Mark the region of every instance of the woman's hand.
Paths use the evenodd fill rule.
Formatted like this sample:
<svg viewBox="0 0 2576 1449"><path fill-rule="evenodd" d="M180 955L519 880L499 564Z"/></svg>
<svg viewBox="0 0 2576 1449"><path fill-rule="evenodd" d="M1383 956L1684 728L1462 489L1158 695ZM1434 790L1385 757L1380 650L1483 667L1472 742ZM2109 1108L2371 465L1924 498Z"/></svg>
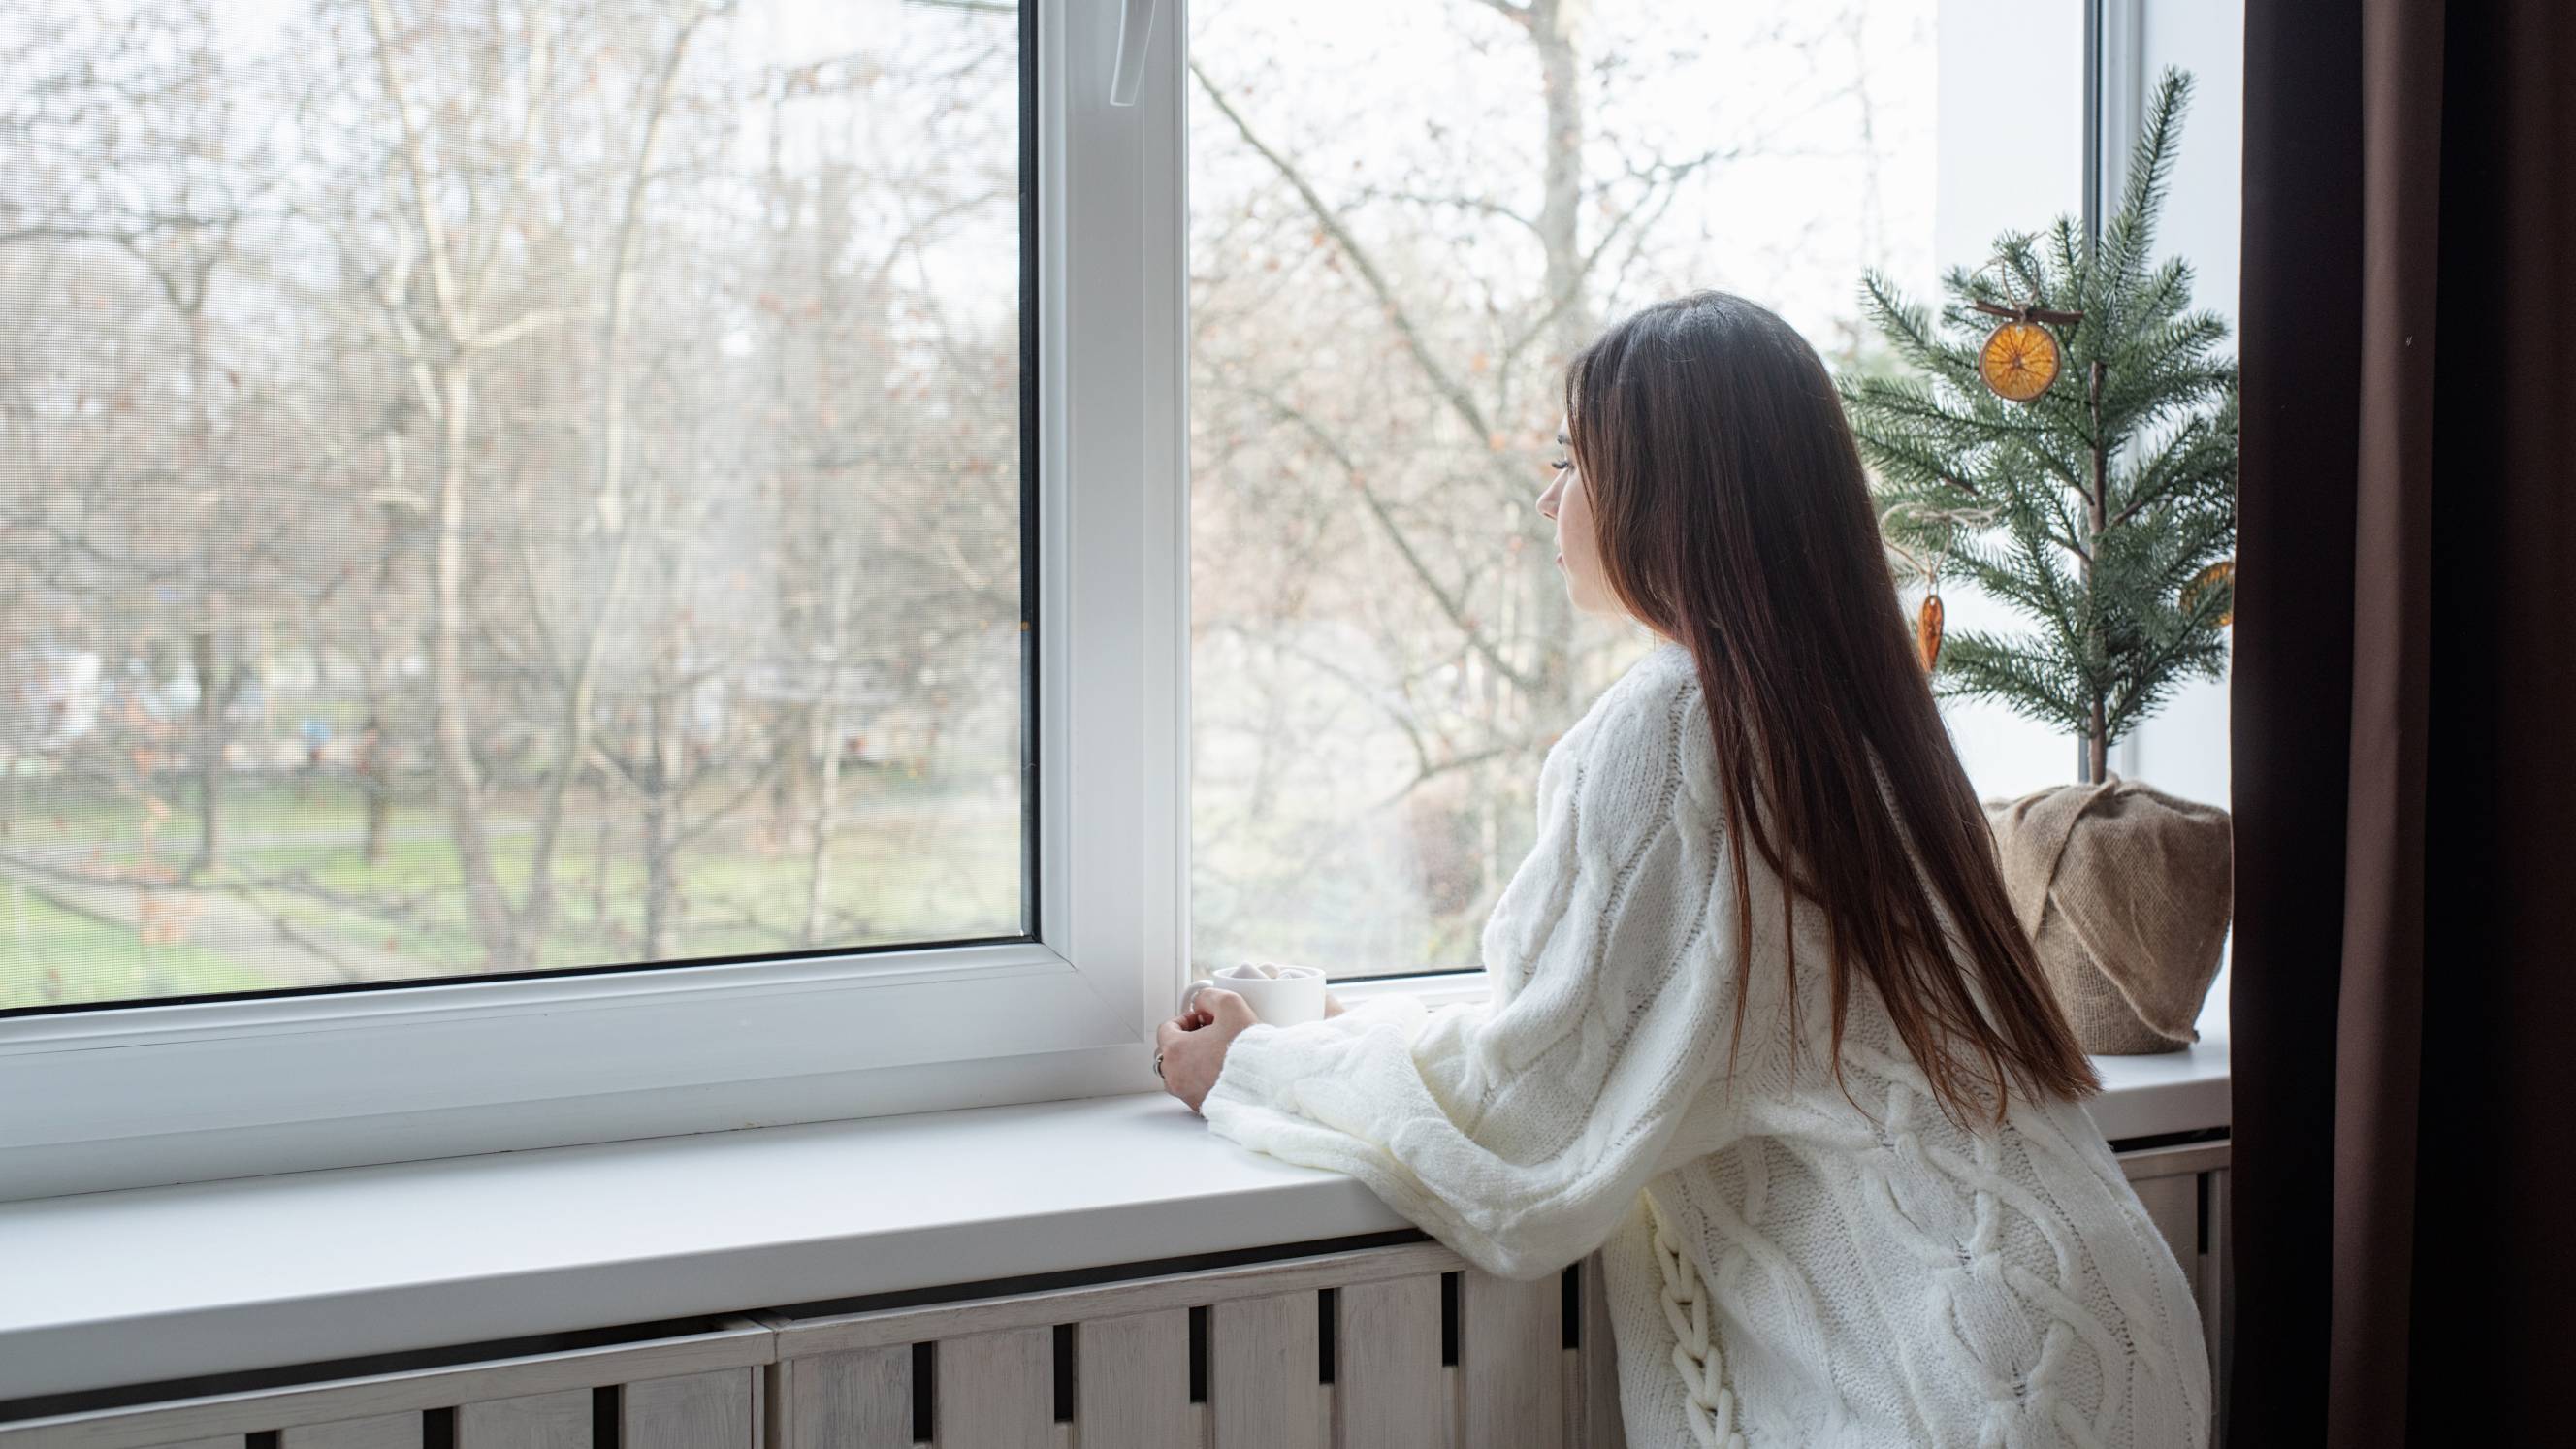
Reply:
<svg viewBox="0 0 2576 1449"><path fill-rule="evenodd" d="M1259 1020L1248 1003L1240 994L1211 985L1198 991L1190 1010L1164 1023L1158 1030L1157 1043L1166 1090L1197 1112L1221 1073L1226 1053L1235 1037Z"/></svg>

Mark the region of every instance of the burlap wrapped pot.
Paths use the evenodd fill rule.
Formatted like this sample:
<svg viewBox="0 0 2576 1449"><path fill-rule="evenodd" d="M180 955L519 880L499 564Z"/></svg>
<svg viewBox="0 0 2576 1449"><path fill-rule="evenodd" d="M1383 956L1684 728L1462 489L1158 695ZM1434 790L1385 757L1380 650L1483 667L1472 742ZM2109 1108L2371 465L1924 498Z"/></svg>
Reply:
<svg viewBox="0 0 2576 1449"><path fill-rule="evenodd" d="M2086 1052L2101 1054L2143 1054L2183 1049L2196 1038L2195 1021L2217 969L2232 909L2231 821L2227 812L2114 776L2099 784L2056 786L2011 800L1985 802L2011 904Z"/></svg>

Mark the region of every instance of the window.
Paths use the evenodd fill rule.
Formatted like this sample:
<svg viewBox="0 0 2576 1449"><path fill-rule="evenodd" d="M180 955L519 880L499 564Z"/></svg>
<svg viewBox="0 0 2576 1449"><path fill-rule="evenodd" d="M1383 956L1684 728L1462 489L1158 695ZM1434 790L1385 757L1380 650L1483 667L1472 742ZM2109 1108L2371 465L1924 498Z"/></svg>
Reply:
<svg viewBox="0 0 2576 1449"><path fill-rule="evenodd" d="M1934 3L1710 6L1453 0L1416 6L1202 6L1191 36L1192 955L1201 968L1260 958L1328 963L1337 973L1396 976L1475 967L1484 917L1531 842L1538 765L1558 733L1648 642L1643 632L1571 614L1534 501L1553 455L1564 362L1605 324L1638 306L1703 286L1740 292L1778 308L1839 371L1894 365L1860 318L1860 274L1876 267L1927 299L1938 268L1978 266L1995 233L2083 209L2088 22L2106 63L2104 157L2123 160L2145 84L2169 61L2203 73L2166 229L2200 264L2205 303L2231 310L2235 229L2236 23L2226 14L2168 15L2120 0L2030 13ZM1995 707L1951 700L1943 708L1974 784L1991 796L2072 779L2073 743ZM2193 685L2113 763L2201 798L2225 799L2224 687ZM2025 625L1961 588L1953 625L2020 631Z"/></svg>
<svg viewBox="0 0 2576 1449"><path fill-rule="evenodd" d="M1 20L0 141L0 1197L519 1147L1145 1089L1150 1039L1188 965L1271 955L1473 995L1477 928L1526 846L1543 750L1645 640L1567 612L1534 508L1565 356L1619 311L1701 284L1773 301L1841 368L1880 365L1853 298L1864 265L1923 289L2001 227L2080 206L2086 105L2117 127L2119 86L2086 100L2086 12L2112 75L2179 58L2208 77L2168 226L2232 265L2233 22L2155 19L2129 0L2006 20L1935 0L1800 6L1200 4L993 0L496 0L45 0ZM2030 752L1994 722L1953 710L1953 734L1990 794ZM2150 776L2223 738L2223 694L2171 746L2145 736ZM1981 128L1974 98L2004 76L2022 84L2029 124Z"/></svg>
<svg viewBox="0 0 2576 1449"><path fill-rule="evenodd" d="M60 0L25 18L12 163L21 241L1 255L14 359L0 554L16 628L1 662L9 915L0 1007L32 1008L1026 936L1030 925L1026 774L1019 20L1011 7L193 5Z"/></svg>
<svg viewBox="0 0 2576 1449"><path fill-rule="evenodd" d="M1131 1087L1177 960L1180 581L1154 541L1178 539L1175 40L1147 3L768 0L461 5L444 0L47 0L2 20L0 158L0 920L0 1196Z"/></svg>
<svg viewBox="0 0 2576 1449"><path fill-rule="evenodd" d="M1774 304L1839 367L1880 365L1882 352L1857 323L1860 272L1879 266L1919 288L1931 278L1935 83L1934 4L1675 6L1629 0L1571 8L1459 2L1402 7L1204 7L1195 16L1192 101L1193 955L1201 966L1265 955L1396 974L1474 965L1484 916L1531 841L1538 767L1549 744L1649 638L1570 611L1535 501L1555 445L1565 361L1611 319L1698 286L1734 290Z"/></svg>

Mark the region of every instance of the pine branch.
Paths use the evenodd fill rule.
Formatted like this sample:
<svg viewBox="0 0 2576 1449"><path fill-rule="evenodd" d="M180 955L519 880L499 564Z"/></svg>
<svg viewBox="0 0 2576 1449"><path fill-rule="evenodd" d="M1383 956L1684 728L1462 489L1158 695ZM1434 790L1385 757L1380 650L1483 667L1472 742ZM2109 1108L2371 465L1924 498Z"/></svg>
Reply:
<svg viewBox="0 0 2576 1449"><path fill-rule="evenodd" d="M1936 680L1936 694L1946 698L1962 698L2000 703L2028 719L2082 733L2089 715L2089 700L2082 694L2081 681L2049 667L2047 661L2017 644L1981 633L1965 633L1950 640L1943 650L1943 668Z"/></svg>
<svg viewBox="0 0 2576 1449"><path fill-rule="evenodd" d="M2103 232L2107 259L2102 273L2108 296L2136 289L2153 240L2153 233L2169 183L2181 118L2193 88L2189 75L2169 66L2162 74L2139 137L2132 149L2120 207Z"/></svg>
<svg viewBox="0 0 2576 1449"><path fill-rule="evenodd" d="M1956 380L1970 380L1975 376L1974 354L1963 354L1939 338L1931 329L1929 315L1924 309L1908 302L1885 276L1873 269L1863 275L1863 315L1889 340L1902 360Z"/></svg>
<svg viewBox="0 0 2576 1449"><path fill-rule="evenodd" d="M2232 437L2222 441L2216 435L2216 422L2207 415L2195 415L2187 419L2178 433L2150 458L2136 476L2133 485L2119 494L2125 501L2106 526L2116 530L2147 509L2176 496L2186 495L2192 484L2211 480L2232 470L2235 449Z"/></svg>
<svg viewBox="0 0 2576 1449"><path fill-rule="evenodd" d="M2214 627L2182 633L2140 663L2144 666L2131 674L2131 686L2113 695L2109 710L2107 737L2116 740L2153 713L2154 709L2168 698L2186 674L2209 679L2223 678L2227 652Z"/></svg>

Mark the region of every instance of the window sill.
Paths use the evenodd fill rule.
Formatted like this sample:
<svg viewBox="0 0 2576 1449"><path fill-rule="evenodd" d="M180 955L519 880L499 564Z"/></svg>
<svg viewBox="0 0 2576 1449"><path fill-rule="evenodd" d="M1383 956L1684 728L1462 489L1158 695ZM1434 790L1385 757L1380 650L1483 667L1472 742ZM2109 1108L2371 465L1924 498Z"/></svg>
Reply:
<svg viewBox="0 0 2576 1449"><path fill-rule="evenodd" d="M662 1138L1 1203L0 1399L90 1388L1385 1231L1409 1226L1354 1180L1242 1151L1161 1092ZM2098 1059L2109 1089L2090 1109L2113 1141L2224 1127L2229 1119L2223 980L2197 1046L2165 1057Z"/></svg>

